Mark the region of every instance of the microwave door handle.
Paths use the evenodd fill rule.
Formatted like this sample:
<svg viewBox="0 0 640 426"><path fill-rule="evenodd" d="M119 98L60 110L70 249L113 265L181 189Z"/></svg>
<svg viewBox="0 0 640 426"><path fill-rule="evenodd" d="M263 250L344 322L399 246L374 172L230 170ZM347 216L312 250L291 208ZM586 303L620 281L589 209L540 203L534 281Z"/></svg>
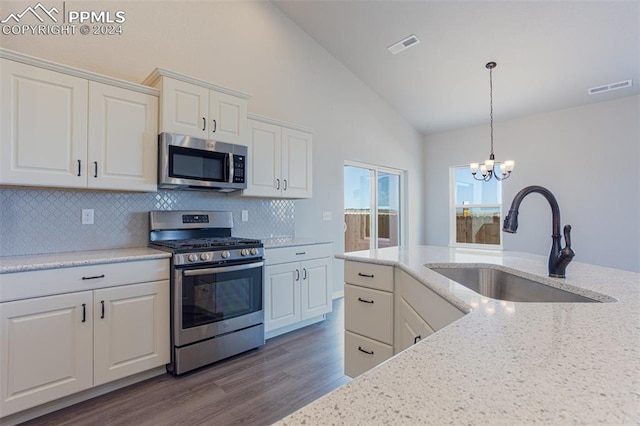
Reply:
<svg viewBox="0 0 640 426"><path fill-rule="evenodd" d="M227 170L229 171L228 182L229 184L233 183L234 171L234 161L233 154L229 152L227 159L228 163L228 166Z"/></svg>

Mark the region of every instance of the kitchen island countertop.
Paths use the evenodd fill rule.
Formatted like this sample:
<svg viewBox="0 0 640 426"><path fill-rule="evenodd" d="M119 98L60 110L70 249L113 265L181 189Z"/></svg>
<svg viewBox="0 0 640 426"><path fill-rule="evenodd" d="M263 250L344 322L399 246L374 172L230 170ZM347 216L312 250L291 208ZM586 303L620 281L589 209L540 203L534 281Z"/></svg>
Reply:
<svg viewBox="0 0 640 426"><path fill-rule="evenodd" d="M333 392L321 398L280 421L281 425L318 424L493 424L640 424L640 274L587 264L574 261L567 267L567 279L546 278L547 257L523 253L474 250L427 246L415 246L356 252L336 256L342 259L397 266L464 311L467 315ZM445 266L453 263L488 265L537 279L551 285L590 296L605 303L522 303L502 301L483 297L423 266Z"/></svg>

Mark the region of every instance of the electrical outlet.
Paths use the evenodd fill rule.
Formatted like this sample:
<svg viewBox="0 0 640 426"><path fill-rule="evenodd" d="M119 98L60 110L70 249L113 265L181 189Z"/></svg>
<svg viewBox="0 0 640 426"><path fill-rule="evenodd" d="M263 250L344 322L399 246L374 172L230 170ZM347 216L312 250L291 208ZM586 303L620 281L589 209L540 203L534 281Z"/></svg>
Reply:
<svg viewBox="0 0 640 426"><path fill-rule="evenodd" d="M88 225L94 224L94 209L82 209L82 224L90 224Z"/></svg>
<svg viewBox="0 0 640 426"><path fill-rule="evenodd" d="M242 210L241 215L241 220L244 222L248 221L248 210Z"/></svg>
<svg viewBox="0 0 640 426"><path fill-rule="evenodd" d="M323 221L331 221L332 219L332 212L330 211L323 211L322 217Z"/></svg>

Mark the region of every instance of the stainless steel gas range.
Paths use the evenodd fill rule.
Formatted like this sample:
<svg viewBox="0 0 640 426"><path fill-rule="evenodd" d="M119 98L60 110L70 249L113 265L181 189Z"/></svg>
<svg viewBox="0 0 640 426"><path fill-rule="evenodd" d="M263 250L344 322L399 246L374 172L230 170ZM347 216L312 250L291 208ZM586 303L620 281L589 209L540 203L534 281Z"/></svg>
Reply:
<svg viewBox="0 0 640 426"><path fill-rule="evenodd" d="M233 220L231 212L213 211L151 211L150 216L150 246L155 248L173 253L171 264L171 340L173 348L171 362L167 367L170 373L178 375L248 350L264 345L263 279L264 257L263 243L259 240L232 237Z"/></svg>

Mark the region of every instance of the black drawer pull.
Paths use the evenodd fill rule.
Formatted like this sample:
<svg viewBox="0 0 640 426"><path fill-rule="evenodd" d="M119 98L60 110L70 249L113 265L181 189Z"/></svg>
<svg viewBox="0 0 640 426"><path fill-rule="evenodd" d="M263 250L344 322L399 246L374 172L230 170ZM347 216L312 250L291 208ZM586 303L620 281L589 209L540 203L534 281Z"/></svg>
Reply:
<svg viewBox="0 0 640 426"><path fill-rule="evenodd" d="M374 351L368 351L364 349L363 350L361 346L360 347L359 345L358 350L369 355L374 355Z"/></svg>
<svg viewBox="0 0 640 426"><path fill-rule="evenodd" d="M372 274L369 275L369 274L358 273L358 276L369 278L374 278L374 275Z"/></svg>
<svg viewBox="0 0 640 426"><path fill-rule="evenodd" d="M302 255L306 254L306 252L296 252L296 255Z"/></svg>
<svg viewBox="0 0 640 426"><path fill-rule="evenodd" d="M106 276L103 274L100 275L96 276L84 277L83 275L82 280L89 280L103 278Z"/></svg>
<svg viewBox="0 0 640 426"><path fill-rule="evenodd" d="M99 318L104 319L105 317L105 307L104 300L102 300L101 303L101 317Z"/></svg>
<svg viewBox="0 0 640 426"><path fill-rule="evenodd" d="M369 304L374 304L374 301L372 300L366 300L359 297L358 296L358 301Z"/></svg>
<svg viewBox="0 0 640 426"><path fill-rule="evenodd" d="M421 336L419 335L415 337L414 340L414 344L415 344L419 341L421 340Z"/></svg>
<svg viewBox="0 0 640 426"><path fill-rule="evenodd" d="M77 160L78 167L78 171L77 176L81 176L81 160Z"/></svg>
<svg viewBox="0 0 640 426"><path fill-rule="evenodd" d="M82 321L80 322L86 322L86 304L83 303L82 306L83 312L82 317Z"/></svg>

